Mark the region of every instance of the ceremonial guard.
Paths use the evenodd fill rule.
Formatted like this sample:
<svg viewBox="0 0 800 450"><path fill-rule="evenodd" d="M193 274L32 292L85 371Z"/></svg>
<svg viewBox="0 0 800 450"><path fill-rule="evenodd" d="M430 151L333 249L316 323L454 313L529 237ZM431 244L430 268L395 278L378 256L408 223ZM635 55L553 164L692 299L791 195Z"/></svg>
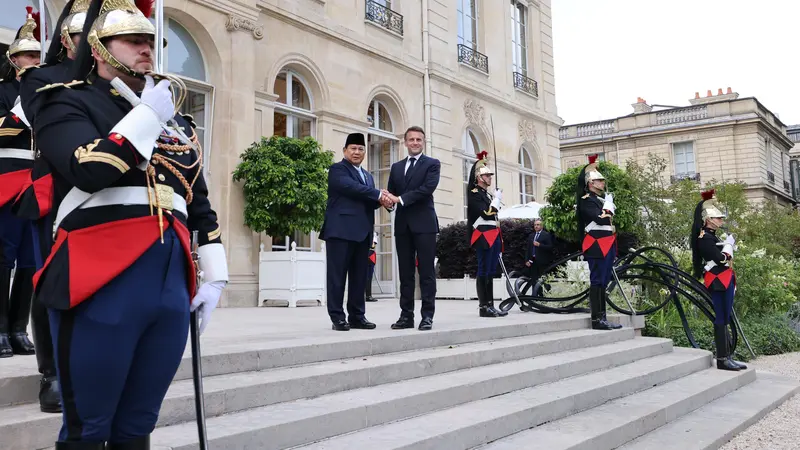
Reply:
<svg viewBox="0 0 800 450"><path fill-rule="evenodd" d="M36 92L47 84L70 81L65 78L69 76L90 0L69 0L66 5L54 29L61 31L59 37L52 40L44 63L29 68L20 76L20 105L29 124L34 123L39 108L50 91ZM16 200L12 209L16 216L33 221L32 235L34 242L36 269L41 269L50 252L53 242L51 209L53 193L51 168L40 152L35 151L33 166L30 176ZM47 309L41 299L34 299L31 310L32 329L36 350L38 368L42 376L39 395L40 409L45 412L61 413L60 399ZM35 150L36 136L32 136Z"/></svg>
<svg viewBox="0 0 800 450"><path fill-rule="evenodd" d="M598 170L596 161L597 155L590 155L588 164L580 171L576 188L577 204L578 232L582 239L583 256L588 262L590 273L590 285L589 296L592 328L602 330L620 329L621 325L608 322L606 312L607 287L612 277L613 264L617 253L616 232L612 222L615 211L612 193L606 193L605 177Z"/></svg>
<svg viewBox="0 0 800 450"><path fill-rule="evenodd" d="M2 245L2 263L0 269L0 358L21 355L35 354L34 344L29 340L26 330L30 319L32 295L32 280L35 270L35 252L30 221L15 217L12 212L12 204L29 178L33 162L32 139L18 100L20 87L19 76L26 68L40 63L41 45L37 39L37 25L38 13L32 13L32 8L28 6L25 24L19 29L16 37L9 47L3 66L3 80L0 84L0 241ZM14 270L14 279L11 287L11 274Z"/></svg>
<svg viewBox="0 0 800 450"><path fill-rule="evenodd" d="M378 241L378 233L374 233L372 245L370 249L368 257L369 261L368 270L368 275L366 280L365 289L365 302L378 302L372 295L372 282L377 259L376 248Z"/></svg>
<svg viewBox="0 0 800 450"><path fill-rule="evenodd" d="M477 268L476 289L479 301L479 317L500 317L505 316L509 313L494 308L493 285L493 280L501 255L503 245L500 227L497 215L501 207L502 191L496 188L493 195L486 190L492 183L493 172L486 165L486 151L478 153L478 159L471 169L468 185L468 237L471 247L475 249L477 258Z"/></svg>
<svg viewBox="0 0 800 450"><path fill-rule="evenodd" d="M698 278L703 278L704 284L711 297L715 313L714 329L717 369L737 371L748 368L743 364L733 360L730 353L730 340L727 327L731 324L736 280L735 274L731 266L735 245L735 237L729 233L724 241L719 238L716 233L723 225L724 215L718 207L714 189L701 193L702 199L695 208L690 244L692 251L693 274Z"/></svg>
<svg viewBox="0 0 800 450"><path fill-rule="evenodd" d="M149 449L149 436L156 424L162 401L181 361L188 335L190 312L196 310L201 318L200 333L205 329L229 276L216 213L212 210L202 170L202 154L193 124L177 112L186 93L179 79L153 73L154 25L147 19L152 13L125 0L93 0L88 10L70 82L47 85L41 91L51 91L46 102L42 102L34 126L38 149L53 169L55 242L47 262L34 278L36 294L49 308L59 382L62 394L63 422L55 449ZM199 231L199 269L205 283L196 287L196 271L190 253L190 234ZM125 84L111 86L116 77ZM132 89L135 99L126 95Z"/></svg>

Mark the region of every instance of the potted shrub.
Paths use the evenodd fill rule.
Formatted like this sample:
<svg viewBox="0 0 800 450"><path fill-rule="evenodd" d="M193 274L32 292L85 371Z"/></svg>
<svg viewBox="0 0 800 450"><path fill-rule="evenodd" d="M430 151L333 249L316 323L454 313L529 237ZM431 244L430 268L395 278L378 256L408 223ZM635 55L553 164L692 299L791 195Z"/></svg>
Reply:
<svg viewBox="0 0 800 450"><path fill-rule="evenodd" d="M332 163L332 153L322 150L318 142L310 137L302 139L273 136L254 143L240 155L241 160L233 174L233 181L243 181L244 205L244 222L251 230L271 236L294 236L295 232L309 233L320 228L323 222L327 199L327 170ZM272 304L286 302L287 306L295 307L298 301L314 301L321 305L325 299L325 252L298 252L293 241L291 250L284 252L265 252L262 247L259 257L259 306L268 301Z"/></svg>

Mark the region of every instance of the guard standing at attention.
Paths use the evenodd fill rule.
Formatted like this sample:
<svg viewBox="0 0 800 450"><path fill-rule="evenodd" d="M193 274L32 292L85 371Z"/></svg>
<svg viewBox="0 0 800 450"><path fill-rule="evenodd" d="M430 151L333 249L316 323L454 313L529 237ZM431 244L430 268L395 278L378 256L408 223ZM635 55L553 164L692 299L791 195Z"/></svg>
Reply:
<svg viewBox="0 0 800 450"><path fill-rule="evenodd" d="M502 191L496 187L493 195L486 190L492 183L493 172L487 167L486 152L478 153L478 159L472 167L468 184L468 237L471 247L475 249L477 258L477 266L476 289L479 301L479 317L503 317L509 313L494 308L493 283L494 277L501 255L503 245L499 221L496 216L501 207Z"/></svg>
<svg viewBox="0 0 800 450"><path fill-rule="evenodd" d="M30 221L17 218L12 212L12 204L29 178L34 159L31 134L18 100L20 87L19 77L27 68L40 63L41 45L38 40L37 23L38 13L32 13L32 8L28 6L25 24L19 29L16 37L9 47L3 65L2 81L0 85L0 241L2 248L0 271L0 358L22 355L31 355L35 353L34 345L28 338L27 329L31 312L32 290L32 280L35 270L35 252ZM12 270L14 274L13 286L11 282Z"/></svg>
<svg viewBox="0 0 800 450"><path fill-rule="evenodd" d="M736 282L735 274L731 266L735 245L735 237L730 233L723 242L716 233L722 227L725 216L718 208L714 190L701 192L702 199L695 208L691 238L693 273L697 278L703 278L704 284L711 297L715 313L714 328L717 368L723 370L739 371L748 367L732 359L730 349L730 340L727 330L731 322Z"/></svg>
<svg viewBox="0 0 800 450"><path fill-rule="evenodd" d="M44 63L29 68L20 76L20 104L28 123L34 123L40 106L50 91L37 92L37 90L49 84L68 81L79 39L90 0L69 0L65 6L54 29L61 30L60 37L52 40ZM16 216L33 222L32 234L34 243L36 266L37 270L41 268L50 252L53 242L51 209L53 192L51 167L35 148L36 136L33 136L35 155L30 176L11 209ZM52 339L47 309L41 300L34 299L31 310L32 331L36 349L38 369L42 376L39 395L40 409L44 412L61 413L60 397L52 346Z"/></svg>
<svg viewBox="0 0 800 450"><path fill-rule="evenodd" d="M620 329L621 325L608 322L606 312L607 287L611 279L614 261L617 253L616 232L612 223L615 210L612 193L608 193L601 197L606 189L604 176L598 171L596 161L597 155L590 155L588 163L579 174L576 193L577 201L578 232L582 239L583 256L588 262L590 273L590 289L589 294L592 329L607 330Z"/></svg>
<svg viewBox="0 0 800 450"><path fill-rule="evenodd" d="M34 278L36 296L48 306L62 396L63 422L55 449L132 450L150 449L149 437L156 424L163 399L181 361L187 342L190 312L198 309L202 334L228 280L226 257L216 214L211 207L202 170L202 154L193 125L177 112L186 93L180 79L152 73L155 28L148 18L153 11L140 9L128 0L93 0L87 12L71 79L78 80L42 87L51 93L38 112L34 130L39 151L53 169L55 243L47 261ZM205 282L197 288L190 246L190 231L199 231L199 267ZM140 98L135 108L110 84L117 77ZM190 137L190 144L175 137L183 134Z"/></svg>

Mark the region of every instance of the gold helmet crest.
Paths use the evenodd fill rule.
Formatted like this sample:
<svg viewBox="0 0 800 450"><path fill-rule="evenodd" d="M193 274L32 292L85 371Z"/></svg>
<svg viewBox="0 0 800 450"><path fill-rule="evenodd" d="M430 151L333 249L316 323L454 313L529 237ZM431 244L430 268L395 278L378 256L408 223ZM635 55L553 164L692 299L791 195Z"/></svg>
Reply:
<svg viewBox="0 0 800 450"><path fill-rule="evenodd" d="M20 28L18 37L10 44L6 55L9 59L14 55L25 52L41 52L41 45L37 31L39 27L39 13L32 13L33 7L26 7L27 13L26 23ZM17 71L21 69L12 62Z"/></svg>
<svg viewBox="0 0 800 450"><path fill-rule="evenodd" d="M91 3L91 0L75 0L73 3L68 16L63 20L60 32L69 49L74 52L77 52L77 49L70 38L70 34L80 34L83 30L87 11Z"/></svg>
<svg viewBox="0 0 800 450"><path fill-rule="evenodd" d="M98 52L103 59L117 69L131 76L141 76L115 59L101 41L106 38L117 36L136 34L143 34L155 36L155 27L148 18L153 14L153 0L135 0L135 3L130 0L104 0L101 6L98 17L92 25L88 35L88 42L93 49Z"/></svg>

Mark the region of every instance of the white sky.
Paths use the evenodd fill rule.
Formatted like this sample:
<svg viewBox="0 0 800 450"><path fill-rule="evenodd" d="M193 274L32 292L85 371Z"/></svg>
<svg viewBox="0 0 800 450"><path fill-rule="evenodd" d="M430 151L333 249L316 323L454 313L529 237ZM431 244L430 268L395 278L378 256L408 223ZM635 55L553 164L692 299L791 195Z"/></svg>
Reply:
<svg viewBox="0 0 800 450"><path fill-rule="evenodd" d="M637 97L642 97L650 104L688 106L696 91L704 98L709 88L715 96L719 87L725 92L729 86L742 97L755 97L787 125L800 124L800 1L791 0L552 0L557 113L568 124L614 118L632 113Z"/></svg>

